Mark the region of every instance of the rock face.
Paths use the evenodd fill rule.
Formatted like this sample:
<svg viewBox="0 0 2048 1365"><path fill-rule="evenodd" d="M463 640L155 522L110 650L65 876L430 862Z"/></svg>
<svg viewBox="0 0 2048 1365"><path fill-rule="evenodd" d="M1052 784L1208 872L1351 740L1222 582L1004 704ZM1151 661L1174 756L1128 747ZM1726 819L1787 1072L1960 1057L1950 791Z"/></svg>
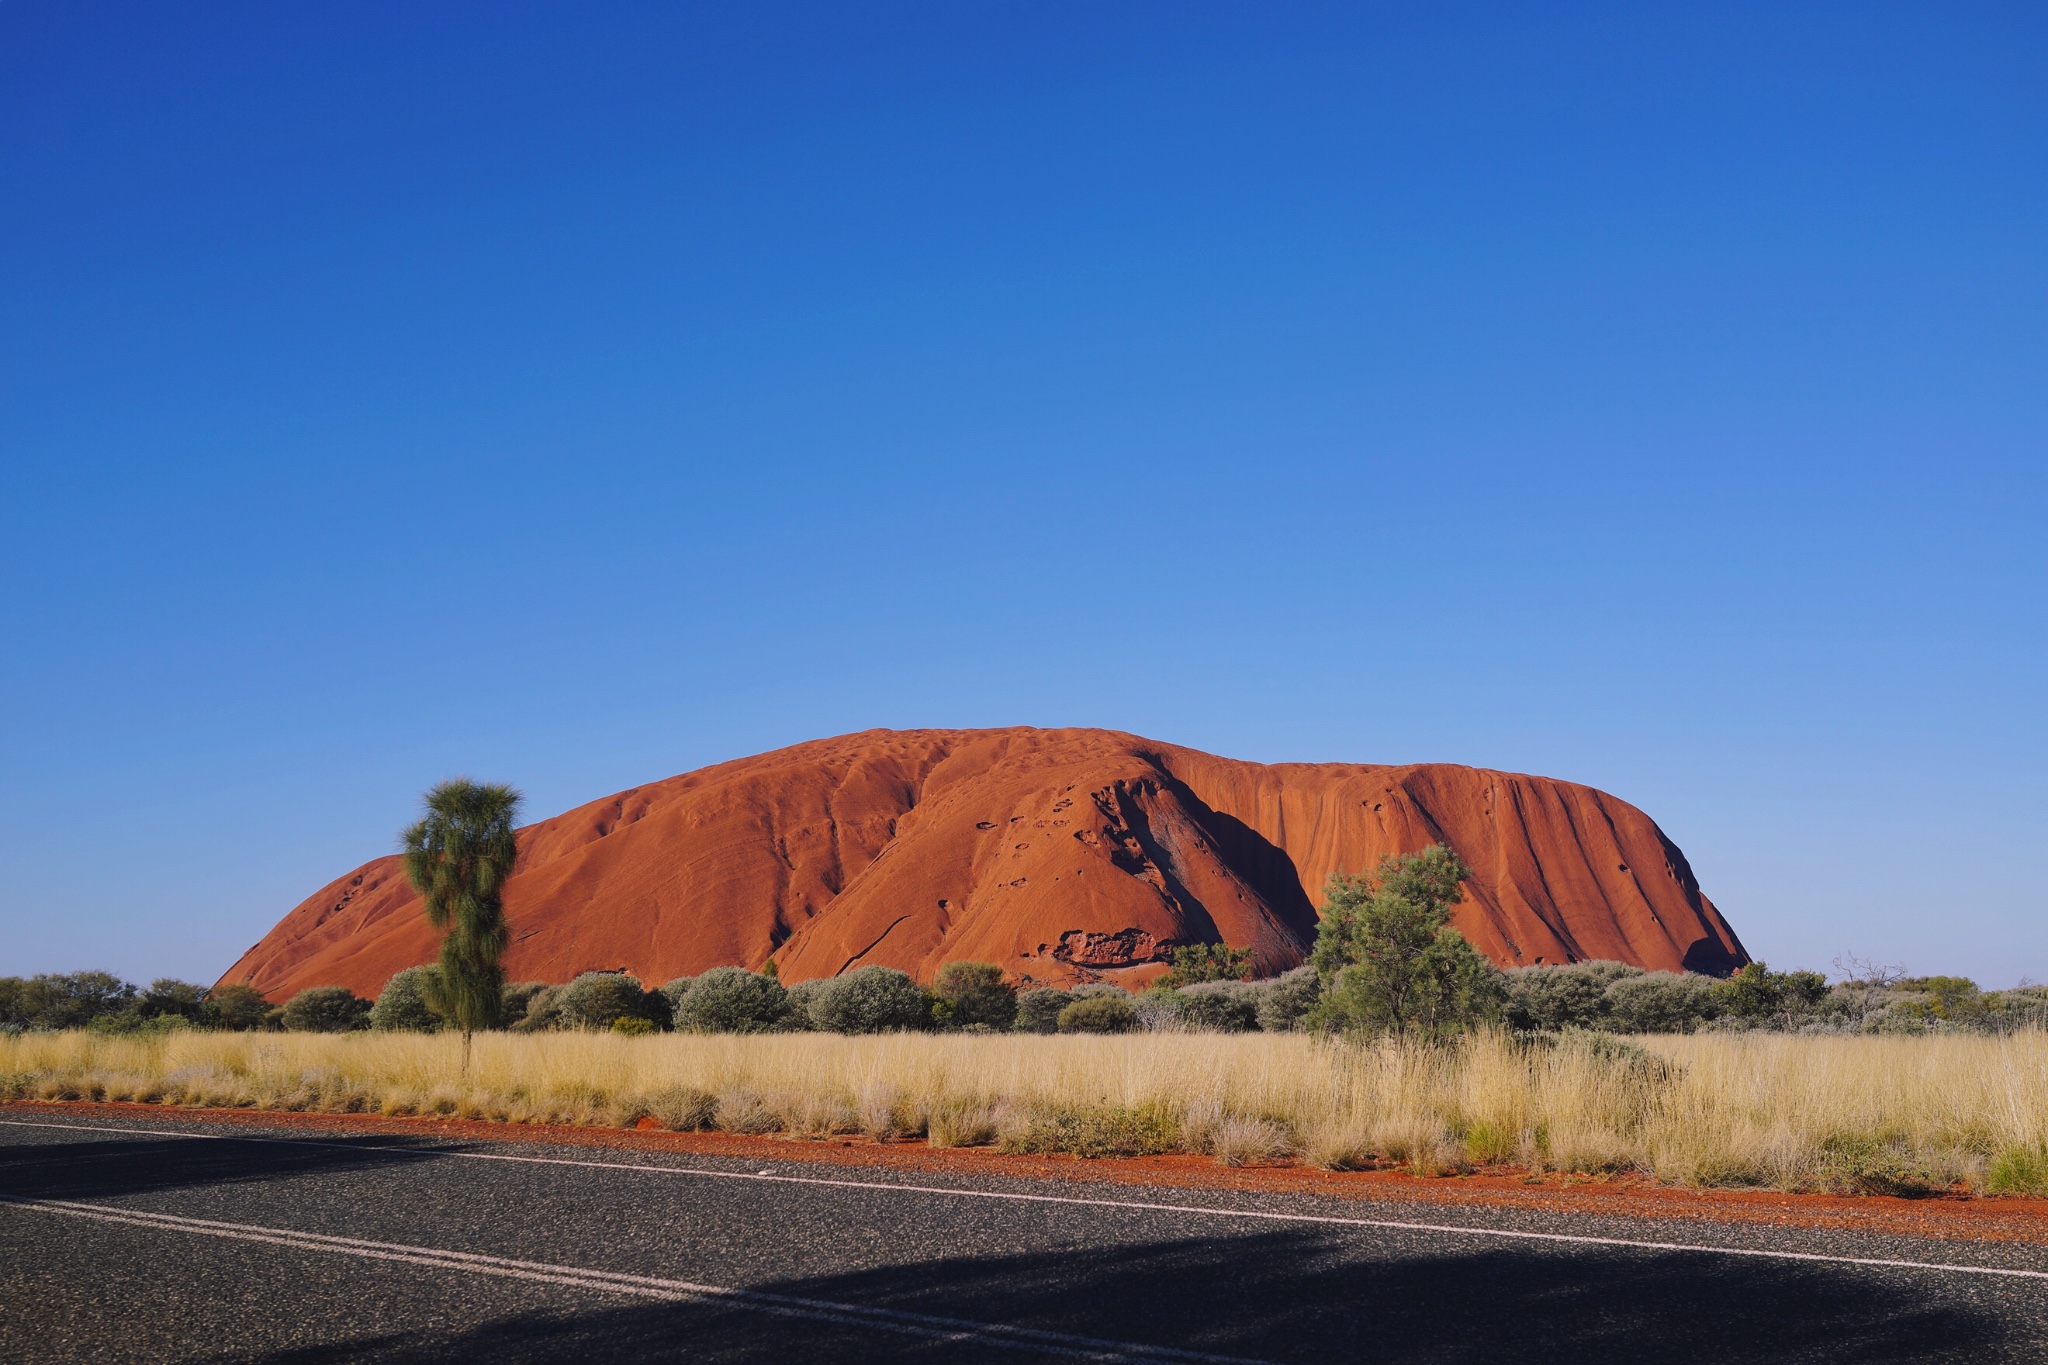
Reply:
<svg viewBox="0 0 2048 1365"><path fill-rule="evenodd" d="M1098 729L868 732L723 763L596 801L521 830L519 867L506 886L511 979L561 981L588 969L626 969L652 984L727 963L759 968L772 954L787 983L881 963L926 979L946 960L984 959L1031 983L1107 980L1136 987L1157 976L1174 945L1220 941L1250 950L1261 976L1299 964L1314 941L1321 885L1332 872L1369 870L1383 856L1445 842L1474 869L1453 921L1478 949L1505 966L1610 958L1652 969L1727 972L1749 960L1731 929L1700 891L1685 857L1639 809L1576 783L1451 765L1251 764ZM434 959L437 943L395 855L360 866L300 904L223 976L280 1000L307 986L339 984L372 996L395 971Z"/></svg>

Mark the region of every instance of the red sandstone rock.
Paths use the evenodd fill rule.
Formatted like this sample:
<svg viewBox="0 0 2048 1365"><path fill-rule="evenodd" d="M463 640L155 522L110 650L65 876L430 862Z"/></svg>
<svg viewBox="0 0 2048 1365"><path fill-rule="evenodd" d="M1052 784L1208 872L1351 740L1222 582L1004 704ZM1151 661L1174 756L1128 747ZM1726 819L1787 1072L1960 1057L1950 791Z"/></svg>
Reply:
<svg viewBox="0 0 2048 1365"><path fill-rule="evenodd" d="M1150 981L1176 944L1220 941L1250 950L1261 975L1298 965L1313 941L1320 889L1330 872L1368 870L1383 856L1443 841L1474 869L1453 919L1473 944L1503 966L1607 958L1655 969L1724 972L1748 960L1737 938L1700 890L1683 855L1639 809L1576 783L1451 765L1253 764L1098 729L978 731L868 731L724 763L608 797L521 830L519 866L506 888L512 979L561 981L588 969L627 969L651 984L728 963L758 968L772 955L790 983L879 962L927 979L945 960L987 959L1027 982ZM433 959L437 943L394 855L365 864L300 904L223 976L282 999L307 986L337 984L373 996L394 971Z"/></svg>

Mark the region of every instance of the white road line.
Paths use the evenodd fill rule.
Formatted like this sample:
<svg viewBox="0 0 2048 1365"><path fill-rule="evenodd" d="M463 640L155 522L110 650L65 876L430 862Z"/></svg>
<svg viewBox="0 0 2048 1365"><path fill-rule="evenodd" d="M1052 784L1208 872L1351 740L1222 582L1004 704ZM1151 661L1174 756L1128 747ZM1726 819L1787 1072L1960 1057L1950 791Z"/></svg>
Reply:
<svg viewBox="0 0 2048 1365"><path fill-rule="evenodd" d="M2048 1280L2048 1271L1947 1263L1542 1232L1471 1225L1451 1225L1196 1205L927 1186L889 1182L728 1171L699 1168L365 1144L323 1142L315 1139L276 1138L136 1129L99 1125L0 1120L0 1124L185 1138L331 1147L357 1151L373 1150L426 1158L464 1159L622 1171L648 1174L803 1185L960 1198L1103 1208L1286 1223L1300 1223L1676 1253L1692 1253L2039 1280Z"/></svg>
<svg viewBox="0 0 2048 1365"><path fill-rule="evenodd" d="M784 1316L882 1329L951 1342L963 1342L1087 1359L1146 1362L1204 1362L1219 1365L1265 1365L1252 1359L969 1320L671 1279L496 1257L477 1253L327 1235L291 1229L208 1220L107 1205L0 1195L0 1203L37 1211L106 1222L525 1280L661 1300L712 1300Z"/></svg>

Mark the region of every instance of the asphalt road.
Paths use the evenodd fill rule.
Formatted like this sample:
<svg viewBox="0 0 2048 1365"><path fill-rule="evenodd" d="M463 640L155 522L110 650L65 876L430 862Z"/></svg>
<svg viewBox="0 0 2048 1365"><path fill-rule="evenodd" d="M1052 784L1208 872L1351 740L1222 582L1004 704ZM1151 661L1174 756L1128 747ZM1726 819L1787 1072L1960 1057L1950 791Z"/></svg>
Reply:
<svg viewBox="0 0 2048 1365"><path fill-rule="evenodd" d="M1049 1182L975 1182L791 1162L768 1167L702 1157L132 1123L32 1115L0 1121L0 1352L4 1361L235 1360L960 1361L1074 1358L1144 1361L1831 1361L2048 1360L2048 1248L1768 1228Z"/></svg>

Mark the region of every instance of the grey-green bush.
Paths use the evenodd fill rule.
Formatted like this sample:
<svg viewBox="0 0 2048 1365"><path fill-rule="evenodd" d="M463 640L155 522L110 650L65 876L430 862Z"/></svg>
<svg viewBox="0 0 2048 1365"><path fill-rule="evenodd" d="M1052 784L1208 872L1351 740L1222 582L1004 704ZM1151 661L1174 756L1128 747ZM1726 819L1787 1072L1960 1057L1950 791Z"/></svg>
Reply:
<svg viewBox="0 0 2048 1365"><path fill-rule="evenodd" d="M504 988L501 1004L500 1018L504 1026L510 1028L520 1027L530 1011L534 999L551 989L546 982L527 981L507 984Z"/></svg>
<svg viewBox="0 0 2048 1365"><path fill-rule="evenodd" d="M809 1001L809 1015L815 1027L834 1032L856 1034L924 1028L929 1020L926 994L911 977L898 970L871 965L825 982Z"/></svg>
<svg viewBox="0 0 2048 1365"><path fill-rule="evenodd" d="M697 978L685 976L672 979L658 988L660 993L666 1000L671 1014Z"/></svg>
<svg viewBox="0 0 2048 1365"><path fill-rule="evenodd" d="M1610 1008L1606 991L1617 980L1642 975L1641 969L1610 961L1592 961L1583 963L1515 968L1505 973L1508 995L1503 1016L1510 1027L1526 1031L1553 1031L1568 1028L1598 1029L1606 1026Z"/></svg>
<svg viewBox="0 0 2048 1365"><path fill-rule="evenodd" d="M1039 987L1021 991L1017 998L1017 1011L1013 1026L1017 1031L1044 1034L1056 1033L1059 1015L1073 1000L1072 994L1064 990L1047 987Z"/></svg>
<svg viewBox="0 0 2048 1365"><path fill-rule="evenodd" d="M621 1017L650 1017L648 994L637 979L626 973L610 972L585 972L561 987L553 999L565 1028L608 1029ZM659 1002L665 1010L667 1001Z"/></svg>
<svg viewBox="0 0 2048 1365"><path fill-rule="evenodd" d="M734 967L718 967L697 976L675 1007L674 1024L677 1029L703 1033L754 1033L775 1030L789 1012L788 992L776 979Z"/></svg>
<svg viewBox="0 0 2048 1365"><path fill-rule="evenodd" d="M1064 1008L1058 1016L1057 1028L1060 1033L1121 1033L1129 1031L1137 1025L1137 1009L1126 994L1119 992L1113 995L1091 995L1075 1000Z"/></svg>
<svg viewBox="0 0 2048 1365"><path fill-rule="evenodd" d="M435 965L407 968L397 973L387 982L368 1016L369 1025L374 1029L389 1031L433 1032L439 1029L444 1021L427 1005L427 991L438 970Z"/></svg>
<svg viewBox="0 0 2048 1365"><path fill-rule="evenodd" d="M1320 976L1312 965L1306 964L1258 985L1256 1001L1259 1026L1265 1031L1284 1032L1300 1030L1319 999L1321 992Z"/></svg>
<svg viewBox="0 0 2048 1365"><path fill-rule="evenodd" d="M283 1006L278 1017L279 1024L286 1030L339 1033L366 1027L373 1002L356 996L345 987L329 986L304 989Z"/></svg>
<svg viewBox="0 0 2048 1365"><path fill-rule="evenodd" d="M1219 1032L1239 1032L1256 1031L1259 1027L1257 990L1234 980L1216 980L1182 987L1172 993L1175 1020L1183 1027L1197 1030Z"/></svg>
<svg viewBox="0 0 2048 1365"><path fill-rule="evenodd" d="M1616 979L1607 987L1607 1028L1626 1033L1690 1033L1719 1013L1715 980L1701 975L1659 972L1642 974Z"/></svg>
<svg viewBox="0 0 2048 1365"><path fill-rule="evenodd" d="M829 984L828 979L809 979L787 987L789 1010L783 1022L783 1029L793 1031L813 1031L821 1027L816 1021L813 1011L814 1005Z"/></svg>

